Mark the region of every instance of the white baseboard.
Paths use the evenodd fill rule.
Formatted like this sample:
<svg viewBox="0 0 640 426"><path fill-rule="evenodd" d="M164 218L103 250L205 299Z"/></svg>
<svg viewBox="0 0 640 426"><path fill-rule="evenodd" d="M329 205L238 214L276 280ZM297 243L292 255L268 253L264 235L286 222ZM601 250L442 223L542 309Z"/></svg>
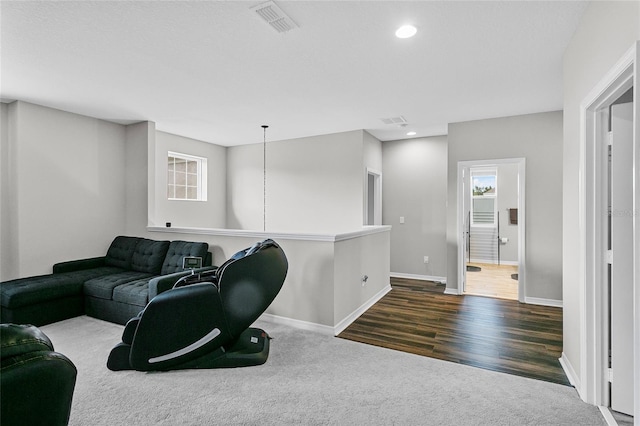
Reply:
<svg viewBox="0 0 640 426"><path fill-rule="evenodd" d="M389 272L391 277L400 278L420 280L437 282L446 284L446 277L437 276L433 276L413 274L393 272Z"/></svg>
<svg viewBox="0 0 640 426"><path fill-rule="evenodd" d="M276 324L281 324L300 329L317 332L325 335L336 336L339 334L391 290L391 286L389 284L357 309L333 327L325 325L265 313L260 316L258 320Z"/></svg>
<svg viewBox="0 0 640 426"><path fill-rule="evenodd" d="M566 356L564 351L559 359L559 361L571 385L579 392L580 388L580 382L579 378L576 374L570 362Z"/></svg>
<svg viewBox="0 0 640 426"><path fill-rule="evenodd" d="M609 408L602 406L598 406L599 409L602 415L608 426L618 426L618 424L614 417Z"/></svg>
<svg viewBox="0 0 640 426"><path fill-rule="evenodd" d="M360 316L370 308L390 291L392 286L388 285L381 290L357 309L342 320L334 326L333 330L333 334L336 336L340 334L343 331Z"/></svg>
<svg viewBox="0 0 640 426"><path fill-rule="evenodd" d="M450 288L446 287L444 293L446 295L459 295L458 289Z"/></svg>
<svg viewBox="0 0 640 426"><path fill-rule="evenodd" d="M264 313L257 319L262 321L269 322L275 324L281 324L289 326L300 329L317 332L323 334L333 336L334 334L334 327L290 318L269 314Z"/></svg>
<svg viewBox="0 0 640 426"><path fill-rule="evenodd" d="M480 263L498 265L498 262L494 260L481 259L477 259L475 258L473 259L469 259L470 264L471 263ZM516 261L510 261L500 260L500 265L518 266L520 262Z"/></svg>
<svg viewBox="0 0 640 426"><path fill-rule="evenodd" d="M552 307L557 307L562 308L563 306L563 302L562 300L550 299L539 298L529 297L525 297L525 303Z"/></svg>

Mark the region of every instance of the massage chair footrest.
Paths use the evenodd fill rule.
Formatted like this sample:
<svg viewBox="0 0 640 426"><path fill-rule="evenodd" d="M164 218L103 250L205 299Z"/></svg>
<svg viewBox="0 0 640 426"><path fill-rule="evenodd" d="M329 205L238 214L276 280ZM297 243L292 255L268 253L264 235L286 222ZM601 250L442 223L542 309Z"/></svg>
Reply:
<svg viewBox="0 0 640 426"><path fill-rule="evenodd" d="M221 347L203 356L166 369L197 369L230 368L260 365L265 363L268 357L269 351L269 336L264 330L256 328L249 328L240 334L237 340L226 347ZM131 345L124 343L120 343L111 352L106 366L112 371L129 370L135 369L131 366L130 357Z"/></svg>

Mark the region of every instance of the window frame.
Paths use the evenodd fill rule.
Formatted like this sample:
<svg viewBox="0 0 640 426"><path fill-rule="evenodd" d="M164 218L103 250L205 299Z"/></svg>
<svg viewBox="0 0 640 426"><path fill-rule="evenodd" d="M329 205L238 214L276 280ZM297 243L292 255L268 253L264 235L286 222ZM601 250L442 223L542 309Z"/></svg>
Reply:
<svg viewBox="0 0 640 426"><path fill-rule="evenodd" d="M195 201L206 202L208 193L207 188L207 158L173 151L167 151L167 162L166 160L167 169L166 178L167 176L166 192L168 201ZM196 162L196 186L196 198L188 198L188 193L187 189L195 186L189 185L185 179L185 185L176 185L176 173L175 166L173 170L169 170L169 160L171 158L183 160L187 162ZM179 186L185 188L185 198L175 197L176 193L175 189ZM173 186L173 197L170 196L170 186ZM170 173L173 177L173 181L170 183ZM186 170L185 174L190 174Z"/></svg>
<svg viewBox="0 0 640 426"><path fill-rule="evenodd" d="M477 169L475 168L470 170L471 196L470 211L471 226L478 227L488 227L495 228L497 225L497 206L498 184L498 168L485 168ZM477 199L493 199L493 219L491 223L487 222L476 222L474 212L475 203L473 201ZM484 193L481 195L475 195L474 192L475 187L474 182L474 177L478 177L481 176L493 176L494 178L495 184L493 188L494 192L488 195Z"/></svg>

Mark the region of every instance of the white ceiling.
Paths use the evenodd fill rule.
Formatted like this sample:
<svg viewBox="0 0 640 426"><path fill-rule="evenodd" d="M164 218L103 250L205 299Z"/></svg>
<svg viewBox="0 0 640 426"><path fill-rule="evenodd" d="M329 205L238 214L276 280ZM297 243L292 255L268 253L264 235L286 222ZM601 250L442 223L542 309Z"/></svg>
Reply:
<svg viewBox="0 0 640 426"><path fill-rule="evenodd" d="M262 142L262 124L268 124L267 140L281 140L364 128L381 140L405 139L407 130L416 130L418 136L446 134L448 123L562 109L562 56L587 2L569 1L438 2L434 1L276 1L278 5L300 28L279 34L249 9L263 1L0 1L1 25L0 98L5 101L17 99L122 123L151 120L159 130L226 146ZM397 39L393 32L403 23L413 23L419 31L412 39ZM403 115L409 123L406 128L384 124L381 119Z"/></svg>

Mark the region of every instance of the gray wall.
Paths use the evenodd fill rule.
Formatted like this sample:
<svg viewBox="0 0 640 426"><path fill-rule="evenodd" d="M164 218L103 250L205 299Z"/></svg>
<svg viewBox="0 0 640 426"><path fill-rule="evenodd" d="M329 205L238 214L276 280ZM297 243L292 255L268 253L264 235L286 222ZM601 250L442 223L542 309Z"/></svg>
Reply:
<svg viewBox="0 0 640 426"><path fill-rule="evenodd" d="M390 243L391 251L391 272L443 279L447 276L446 239L447 159L447 136L434 137L382 142L383 174L383 224L392 226ZM424 264L423 256L429 256L429 264ZM399 219L402 215L405 219L405 224L400 224Z"/></svg>
<svg viewBox="0 0 640 426"><path fill-rule="evenodd" d="M270 232L336 233L352 231L362 228L364 214L365 162L375 164L375 145L365 136L366 132L360 130L341 133L267 143L266 212L266 228ZM262 144L229 147L227 153L227 229L263 230L263 148Z"/></svg>
<svg viewBox="0 0 640 426"><path fill-rule="evenodd" d="M563 169L562 183L563 191L563 286L564 300L563 313L564 317L563 352L571 364L575 373L579 375L582 371L580 352L580 296L586 283L579 280L580 263L577 243L580 239L579 189L580 159L580 103L616 63L640 37L640 2L592 2L585 12L579 26L564 54L564 114Z"/></svg>
<svg viewBox="0 0 640 426"><path fill-rule="evenodd" d="M126 127L126 140L124 157L125 165L126 189L124 193L125 205L125 234L135 236L144 236L149 219L150 212L148 207L155 194L149 190L150 181L149 177L154 175L150 169L149 159L151 155L150 148L155 145L155 122L140 122Z"/></svg>
<svg viewBox="0 0 640 426"><path fill-rule="evenodd" d="M518 207L518 168L517 164L502 164L498 166L498 193L497 200L500 224L500 238L508 238L508 243L500 245L500 258L501 262L517 264L518 260L518 225L511 225L509 219L509 213L508 209Z"/></svg>
<svg viewBox="0 0 640 426"><path fill-rule="evenodd" d="M171 222L173 226L182 226L206 228L226 228L226 152L227 148L213 144L158 131L156 135L154 160L155 168L154 178L150 182L150 186L154 186L155 200L155 209L149 225L163 226L167 222ZM171 151L207 158L207 201L167 200L167 151Z"/></svg>
<svg viewBox="0 0 640 426"><path fill-rule="evenodd" d="M369 206L367 202L373 196L375 199L374 188L369 188L368 175L367 169L380 174L383 182L384 180L382 165L382 142L367 132L363 130L363 164L361 168L363 175L363 192L369 190L367 197L363 197L362 224L365 225L364 216L365 210L372 209L368 213L368 217L374 217L374 223L369 223L373 225L382 225L382 210L383 194L378 194L380 197L378 208L374 208L373 203Z"/></svg>
<svg viewBox="0 0 640 426"><path fill-rule="evenodd" d="M526 157L526 278L526 297L554 300L562 300L562 188L559 184L562 179L562 111L449 124L448 145L447 267L447 288L457 289L457 163L463 161Z"/></svg>
<svg viewBox="0 0 640 426"><path fill-rule="evenodd" d="M8 161L9 147L8 104L0 103L0 201L0 281L5 274L3 271L9 271L13 265L17 263L17 255L12 248L14 245L11 240L12 236L10 231L14 226L10 208L13 204L10 194L10 175L9 171L10 167L10 162Z"/></svg>
<svg viewBox="0 0 640 426"><path fill-rule="evenodd" d="M7 114L2 116L4 122L3 129L8 126L8 135L2 138L3 165L2 194L3 215L0 222L4 258L7 251L12 254L11 261L2 265L1 281L23 276L50 273L53 263L65 260L103 255L114 236L125 232L125 162L125 126L88 117L64 112L16 100L7 106Z"/></svg>
<svg viewBox="0 0 640 426"><path fill-rule="evenodd" d="M356 310L372 300L382 291L390 286L389 276L390 260L389 231L372 234L336 242L334 246L334 287L333 291L334 325L338 325L351 316ZM369 278L363 283L361 278L365 275Z"/></svg>

